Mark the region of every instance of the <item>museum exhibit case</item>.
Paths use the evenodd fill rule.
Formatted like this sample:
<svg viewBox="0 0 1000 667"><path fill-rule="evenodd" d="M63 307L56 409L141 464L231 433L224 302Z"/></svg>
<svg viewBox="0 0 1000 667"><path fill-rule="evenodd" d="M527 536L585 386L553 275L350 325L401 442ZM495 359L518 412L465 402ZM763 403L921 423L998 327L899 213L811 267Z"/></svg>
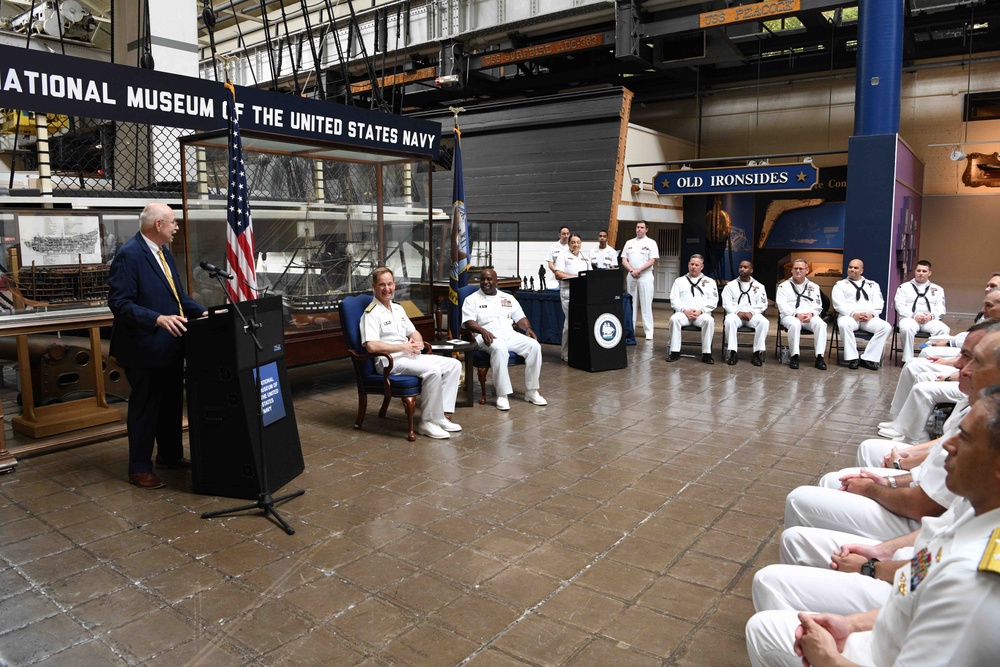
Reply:
<svg viewBox="0 0 1000 667"><path fill-rule="evenodd" d="M384 264L393 270L397 283L396 298L426 338L433 337L434 280L442 271L440 258L448 256L448 212L432 209L427 172L434 167L430 158L375 151L244 130L241 135L255 246L258 296L281 296L288 366L339 358L347 355L337 309L343 297L370 292L371 270ZM202 303L216 305L225 302L224 289L198 265L205 261L221 268L226 267L229 157L226 131L181 137L184 233L191 294Z"/></svg>

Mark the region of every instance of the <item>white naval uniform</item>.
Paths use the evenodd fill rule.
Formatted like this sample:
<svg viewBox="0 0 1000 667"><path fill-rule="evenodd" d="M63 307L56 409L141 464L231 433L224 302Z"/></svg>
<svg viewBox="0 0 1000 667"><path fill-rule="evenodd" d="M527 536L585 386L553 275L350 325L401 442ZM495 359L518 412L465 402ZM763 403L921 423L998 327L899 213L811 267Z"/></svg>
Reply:
<svg viewBox="0 0 1000 667"><path fill-rule="evenodd" d="M577 256L568 251L558 256L556 263L556 270L575 276L582 272L589 270L590 266L586 256L581 251ZM562 332L562 341L561 356L563 361L568 361L569 303L570 297L569 279L562 279L560 283L560 297L564 320L564 324Z"/></svg>
<svg viewBox="0 0 1000 667"><path fill-rule="evenodd" d="M935 405L942 403L954 404L965 398L959 387L959 381L926 381L918 383L912 387L898 413L894 416L892 429L896 430L912 443L925 441L928 437L926 426L928 420L933 412Z"/></svg>
<svg viewBox="0 0 1000 667"><path fill-rule="evenodd" d="M391 354L393 361L392 375L413 375L421 377L421 392L418 399L422 421L437 421L445 419L445 413L454 413L462 366L455 358L427 354L411 355L405 352L396 352ZM362 343L377 341L392 344L405 344L416 329L402 307L393 302L389 310L376 298L366 309L361 321L360 331ZM385 361L381 357L375 362L380 371Z"/></svg>
<svg viewBox="0 0 1000 667"><path fill-rule="evenodd" d="M652 305L654 289L654 263L640 274L639 278L633 278L630 271L626 279L627 290L632 297L633 305L633 323L636 328L639 323L638 314L641 310L643 330L647 339L651 339L654 331L654 321L652 311ZM623 266L626 259L633 269L640 267L650 260L659 258L658 247L655 241L648 237L642 239L634 238L626 242L621 253Z"/></svg>
<svg viewBox="0 0 1000 667"><path fill-rule="evenodd" d="M715 280L703 274L696 279L692 279L689 273L679 277L674 281L670 294L671 307L676 311L669 320L670 332L669 352L680 352L682 326L693 325L701 328L702 354L711 354L715 323L711 314L719 300L717 286ZM682 312L688 309L697 309L703 311L693 322Z"/></svg>
<svg viewBox="0 0 1000 667"><path fill-rule="evenodd" d="M909 449L909 445L905 445L897 441L881 439L868 439L861 443L856 454L856 462L858 467L876 468L881 466L885 457L891 453L893 448L897 447L901 450ZM957 402L951 414L943 425L943 439L957 432L960 421L970 409L967 396L963 396L961 400Z"/></svg>
<svg viewBox="0 0 1000 667"><path fill-rule="evenodd" d="M849 636L842 652L845 658L862 665L937 665L994 666L1000 653L1000 634L996 630L996 620L1000 615L1000 573L979 570L980 562L1000 523L1000 508L978 515L968 506L951 525L934 532L921 530L922 545L907 563L896 572L886 602L881 608L871 631L854 633ZM795 631L800 624L795 611L770 611L757 614L748 622L745 634L752 666L783 665L798 667L803 664L793 649Z"/></svg>
<svg viewBox="0 0 1000 667"><path fill-rule="evenodd" d="M968 333L967 331L955 335L953 339L949 344L944 346L928 345L921 350L919 356L925 359L930 357L945 359L945 358L952 359L959 356L966 337Z"/></svg>
<svg viewBox="0 0 1000 667"><path fill-rule="evenodd" d="M819 286L805 278L801 286L794 283L790 278L777 286L775 300L779 313L779 321L787 330L790 356L797 356L800 352L800 331L804 327L814 333L815 351L816 356L823 356L826 347L827 335L827 324L820 316L822 309L822 299ZM802 313L812 313L814 317L807 323L803 323L795 316Z"/></svg>
<svg viewBox="0 0 1000 667"><path fill-rule="evenodd" d="M595 248L589 252L591 266L596 269L609 269L618 267L618 254L612 246L608 245L603 249L599 247Z"/></svg>
<svg viewBox="0 0 1000 667"><path fill-rule="evenodd" d="M855 333L859 329L871 333L872 337L861 356L863 360L880 364L885 344L892 331L892 326L879 317L885 305L879 284L863 277L857 284L846 278L837 282L832 289L832 305L839 315L837 323L844 348L844 360L849 361L859 358ZM871 313L874 317L867 322L861 323L854 319L853 314L862 312Z"/></svg>
<svg viewBox="0 0 1000 667"><path fill-rule="evenodd" d="M546 255L546 262L550 262L554 265L559 256L569 252L569 247L568 243L564 244L558 241L549 248L549 249ZM541 285L539 285L539 289L541 289Z"/></svg>
<svg viewBox="0 0 1000 667"><path fill-rule="evenodd" d="M921 382L935 381L942 375L952 375L957 369L953 366L933 363L925 359L919 359L905 365L900 372L889 413L894 419L900 412L914 386Z"/></svg>
<svg viewBox="0 0 1000 667"><path fill-rule="evenodd" d="M509 352L513 352L525 358L525 383L526 391L538 390L541 364L541 349L538 341L515 330L513 326L525 317L524 313L517 300L510 294L500 291L493 295L487 295L481 289L465 298L461 316L463 322L474 321L495 336L492 345L485 345L481 334L474 334L478 348L489 352L495 387L498 396L506 396L513 391L508 370Z"/></svg>
<svg viewBox="0 0 1000 667"><path fill-rule="evenodd" d="M745 324L755 330L753 352L760 352L766 350L766 340L769 329L769 321L763 314L768 305L766 290L762 284L752 277L746 284L739 279L728 282L722 292L722 304L726 314L724 320L724 334L726 338L726 348L731 351L737 350L737 329ZM753 312L753 317L745 323L736 313L746 311Z"/></svg>
<svg viewBox="0 0 1000 667"><path fill-rule="evenodd" d="M887 540L919 528L919 522L893 513L875 501L863 496L839 490L817 486L799 486L787 495L785 503L785 527L808 526L842 531L878 540ZM913 472L915 481L931 500L944 507L949 507L955 496L945 485L946 473L943 466L947 455L942 446L944 438L938 440L917 472Z"/></svg>
<svg viewBox="0 0 1000 667"><path fill-rule="evenodd" d="M941 335L950 335L950 328L939 319L946 314L945 295L943 288L929 281L921 285L913 279L898 286L894 301L895 308L898 318L897 326L899 330L903 364L907 363L913 359L913 346L916 334L921 330L932 336ZM914 318L915 313L926 313L932 316L931 320L924 324L918 324Z"/></svg>

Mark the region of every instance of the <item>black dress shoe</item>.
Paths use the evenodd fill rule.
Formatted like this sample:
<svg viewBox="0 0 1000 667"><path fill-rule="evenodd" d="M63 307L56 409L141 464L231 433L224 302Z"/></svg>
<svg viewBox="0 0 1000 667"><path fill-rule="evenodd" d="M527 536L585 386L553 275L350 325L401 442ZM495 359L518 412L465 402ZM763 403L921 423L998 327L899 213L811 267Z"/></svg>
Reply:
<svg viewBox="0 0 1000 667"><path fill-rule="evenodd" d="M678 352L670 352L667 358L668 363L669 362L674 362L680 359L680 353Z"/></svg>
<svg viewBox="0 0 1000 667"><path fill-rule="evenodd" d="M789 368L794 370L799 369L799 355L794 355L789 358Z"/></svg>
<svg viewBox="0 0 1000 667"><path fill-rule="evenodd" d="M736 350L732 350L727 352L726 364L731 365L736 365L738 362L738 356Z"/></svg>
<svg viewBox="0 0 1000 667"><path fill-rule="evenodd" d="M165 483L155 475L151 473L133 473L129 475L129 481L133 484L144 489L155 489L164 487Z"/></svg>
<svg viewBox="0 0 1000 667"><path fill-rule="evenodd" d="M704 353L702 356L702 362L706 364L715 364L714 359L711 353Z"/></svg>
<svg viewBox="0 0 1000 667"><path fill-rule="evenodd" d="M814 365L816 369L823 370L823 371L827 370L827 365L822 355L816 357Z"/></svg>
<svg viewBox="0 0 1000 667"><path fill-rule="evenodd" d="M849 361L848 366L850 370L858 369L859 365L859 361L858 359L854 359Z"/></svg>
<svg viewBox="0 0 1000 667"><path fill-rule="evenodd" d="M189 469L192 467L191 460L187 458L182 458L171 460L164 459L159 456L155 457L155 467L161 469Z"/></svg>
<svg viewBox="0 0 1000 667"><path fill-rule="evenodd" d="M755 351L752 355L751 361L754 366L762 366L764 362L764 358L763 360L764 353L759 351Z"/></svg>
<svg viewBox="0 0 1000 667"><path fill-rule="evenodd" d="M878 363L866 360L862 360L861 365L870 370L877 371L879 370L880 366Z"/></svg>

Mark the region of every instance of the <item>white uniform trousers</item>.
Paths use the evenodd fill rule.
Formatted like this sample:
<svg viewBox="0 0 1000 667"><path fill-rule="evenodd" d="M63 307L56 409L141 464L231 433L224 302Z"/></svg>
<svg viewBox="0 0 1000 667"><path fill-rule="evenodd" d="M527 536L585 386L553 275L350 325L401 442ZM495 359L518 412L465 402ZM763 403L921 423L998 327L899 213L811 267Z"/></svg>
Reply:
<svg viewBox="0 0 1000 667"><path fill-rule="evenodd" d="M766 340L769 330L769 323L768 319L758 312L745 324L755 330L753 348L753 352L766 351ZM726 338L726 349L733 351L737 350L737 331L739 327L743 325L743 321L737 314L726 314L724 320L724 334Z"/></svg>
<svg viewBox="0 0 1000 667"><path fill-rule="evenodd" d="M842 485L840 478L846 475L853 474L859 474L863 467L850 467L831 472L822 476L818 486L826 489L839 490ZM881 461L877 465L864 467L868 470L876 474L884 477L905 474L909 474L909 471L881 467Z"/></svg>
<svg viewBox="0 0 1000 667"><path fill-rule="evenodd" d="M560 296L561 306L564 317L564 325L562 330L561 345L561 357L563 361L568 362L568 348L569 308L570 293L568 287L560 287Z"/></svg>
<svg viewBox="0 0 1000 667"><path fill-rule="evenodd" d="M421 393L418 398L418 405L421 411L421 421L436 421L445 419L445 413L454 413L456 398L462 370L462 364L454 358L428 354L422 354L415 356L404 356L394 359L393 374L420 376L421 380Z"/></svg>
<svg viewBox="0 0 1000 667"><path fill-rule="evenodd" d="M880 468L885 457L891 452L894 447L905 449L910 446L897 441L881 439L867 439L859 445L856 455L856 463L858 467L873 468Z"/></svg>
<svg viewBox="0 0 1000 667"><path fill-rule="evenodd" d="M752 667L802 667L804 661L794 653L795 631L801 624L795 611L774 610L760 612L751 617L746 627L746 639L748 653ZM863 666L872 666L871 631L851 633L846 640L842 655L849 660Z"/></svg>
<svg viewBox="0 0 1000 667"><path fill-rule="evenodd" d="M679 352L681 345L682 327L691 324L701 328L701 342L703 354L710 354L712 350L712 340L714 335L715 321L710 313L703 313L692 322L683 312L676 312L671 317L669 322L670 332L670 339L669 352Z"/></svg>
<svg viewBox="0 0 1000 667"><path fill-rule="evenodd" d="M945 359L953 359L959 356L961 352L961 347L939 346L930 346L930 345L922 349L919 356L923 358L935 357Z"/></svg>
<svg viewBox="0 0 1000 667"><path fill-rule="evenodd" d="M525 385L526 391L538 390L541 364L541 349L538 341L518 332L514 332L507 340L495 336L493 343L488 346L480 343L478 347L490 354L491 366L495 388L498 396L506 396L513 391L509 375L509 351L522 356L525 360ZM477 335L477 340L482 339Z"/></svg>
<svg viewBox="0 0 1000 667"><path fill-rule="evenodd" d="M857 342L854 333L859 329L872 334L872 338L867 344L861 359L877 363L881 362L885 344L892 332L892 326L880 318L874 318L862 324L849 316L840 316L837 321L844 350L844 360L850 361L858 358Z"/></svg>
<svg viewBox="0 0 1000 667"><path fill-rule="evenodd" d="M752 586L752 599L756 611L776 610L807 611L819 613L834 613L844 615L866 612L884 605L892 588L891 584L857 573L844 573L824 567L812 567L792 565L772 564L755 573Z"/></svg>
<svg viewBox="0 0 1000 667"><path fill-rule="evenodd" d="M653 269L647 269L637 280L629 273L626 280L627 290L632 297L632 305L633 325L636 329L639 323L638 314L641 310L643 330L647 338L652 337L654 330L654 322L652 310L654 287Z"/></svg>
<svg viewBox="0 0 1000 667"><path fill-rule="evenodd" d="M915 319L911 318L903 318L898 321L898 326L900 338L900 343L902 351L902 362L905 364L913 359L913 349L915 337L919 330L927 333L932 336L943 335L950 335L950 328L945 324L939 320L932 320L922 325L917 323Z"/></svg>
<svg viewBox="0 0 1000 667"><path fill-rule="evenodd" d="M959 403L965 396L959 389L959 383L950 381L943 382L931 381L917 383L911 390L898 414L893 419L893 428L900 433L911 442L923 442L929 438L926 428L926 424L932 413L935 405L939 403Z"/></svg>
<svg viewBox="0 0 1000 667"><path fill-rule="evenodd" d="M781 323L787 330L787 338L789 345L789 356L795 356L800 354L800 334L803 327L814 333L815 354L822 357L825 353L827 338L827 323L816 315L807 323L803 323L794 316L781 317Z"/></svg>
<svg viewBox="0 0 1000 667"><path fill-rule="evenodd" d="M941 375L954 373L956 369L952 366L936 364L924 359L918 359L904 366L900 373L890 409L891 417L897 417L913 387L920 382L934 381Z"/></svg>
<svg viewBox="0 0 1000 667"><path fill-rule="evenodd" d="M781 534L779 562L786 565L795 565L813 568L829 568L832 554L843 545L850 544L877 545L881 541L844 532L824 529L799 526L787 529ZM908 560L913 554L913 547L905 547L897 550L893 556L893 560Z"/></svg>
<svg viewBox="0 0 1000 667"><path fill-rule="evenodd" d="M919 528L921 522L908 519L890 512L874 501L856 494L814 486L799 486L786 496L784 518L786 527L808 526L838 530L879 540L887 540Z"/></svg>

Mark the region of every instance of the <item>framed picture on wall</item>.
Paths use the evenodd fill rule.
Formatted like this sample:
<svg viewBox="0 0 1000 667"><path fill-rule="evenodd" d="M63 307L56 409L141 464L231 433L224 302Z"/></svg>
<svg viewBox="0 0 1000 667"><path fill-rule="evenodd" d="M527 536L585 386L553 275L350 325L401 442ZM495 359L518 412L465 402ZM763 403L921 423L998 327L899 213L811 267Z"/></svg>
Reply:
<svg viewBox="0 0 1000 667"><path fill-rule="evenodd" d="M50 212L43 213L21 213L17 215L17 227L20 244L20 266L25 267L35 266L44 267L102 263L100 220L100 215L79 215Z"/></svg>

